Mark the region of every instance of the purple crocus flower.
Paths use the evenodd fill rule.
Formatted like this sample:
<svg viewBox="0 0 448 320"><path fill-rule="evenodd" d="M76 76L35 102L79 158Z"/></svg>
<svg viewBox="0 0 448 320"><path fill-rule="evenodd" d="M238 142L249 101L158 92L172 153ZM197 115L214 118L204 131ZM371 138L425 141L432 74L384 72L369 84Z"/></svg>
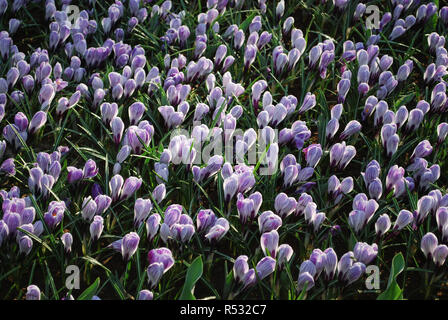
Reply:
<svg viewBox="0 0 448 320"><path fill-rule="evenodd" d="M267 256L269 256L275 258L278 250L279 235L277 231L275 230L271 230L273 231L267 232L262 234L260 241L262 252Z"/></svg>
<svg viewBox="0 0 448 320"><path fill-rule="evenodd" d="M65 252L70 254L73 241L73 237L70 232L65 232L61 237L61 242L63 243Z"/></svg>
<svg viewBox="0 0 448 320"><path fill-rule="evenodd" d="M62 201L51 201L48 207L48 211L44 213L44 220L50 229L54 229L63 219L65 210L66 210L66 206L64 202Z"/></svg>
<svg viewBox="0 0 448 320"><path fill-rule="evenodd" d="M260 280L264 279L265 278L274 272L276 264L276 260L274 258L270 257L263 257L258 263L256 267L257 274Z"/></svg>
<svg viewBox="0 0 448 320"><path fill-rule="evenodd" d="M94 242L95 241L99 239L102 233L104 226L104 220L101 216L97 215L96 215L93 220L93 221L90 225L90 229L89 227L91 238Z"/></svg>
<svg viewBox="0 0 448 320"><path fill-rule="evenodd" d="M149 251L148 256L149 267L148 268L148 281L150 282L151 286L155 286L160 280L162 275L168 271L174 264L174 259L171 252L168 248L162 247L161 248L153 249Z"/></svg>
<svg viewBox="0 0 448 320"><path fill-rule="evenodd" d="M426 258L430 259L434 257L433 254L438 245L438 239L433 233L429 232L422 237L421 244L421 249L424 254Z"/></svg>
<svg viewBox="0 0 448 320"><path fill-rule="evenodd" d="M130 232L123 237L121 244L121 252L124 260L127 261L132 257L137 250L140 239L140 238L137 233L133 232Z"/></svg>
<svg viewBox="0 0 448 320"><path fill-rule="evenodd" d="M27 287L26 298L26 300L40 300L41 298L41 292L39 288L35 285L31 285Z"/></svg>

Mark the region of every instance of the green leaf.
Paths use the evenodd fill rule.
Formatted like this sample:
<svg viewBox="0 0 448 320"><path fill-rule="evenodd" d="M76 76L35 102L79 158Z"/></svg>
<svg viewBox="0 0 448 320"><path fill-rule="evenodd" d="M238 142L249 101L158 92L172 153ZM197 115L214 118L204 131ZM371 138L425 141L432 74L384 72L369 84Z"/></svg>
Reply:
<svg viewBox="0 0 448 320"><path fill-rule="evenodd" d="M92 298L95 294L98 289L100 282L100 278L98 277L93 284L86 289L78 298L78 300L91 300Z"/></svg>
<svg viewBox="0 0 448 320"><path fill-rule="evenodd" d="M404 258L401 252L394 256L392 261L392 265L388 283L386 290L377 297L377 300L403 300L403 290L398 285L396 279L399 274L403 271L405 267L405 263Z"/></svg>
<svg viewBox="0 0 448 320"><path fill-rule="evenodd" d="M184 286L183 287L181 295L179 298L181 300L194 300L196 299L194 295L193 296L194 288L194 287L197 281L201 278L203 271L203 264L201 256L198 256L192 263L189 267L187 271L185 282Z"/></svg>

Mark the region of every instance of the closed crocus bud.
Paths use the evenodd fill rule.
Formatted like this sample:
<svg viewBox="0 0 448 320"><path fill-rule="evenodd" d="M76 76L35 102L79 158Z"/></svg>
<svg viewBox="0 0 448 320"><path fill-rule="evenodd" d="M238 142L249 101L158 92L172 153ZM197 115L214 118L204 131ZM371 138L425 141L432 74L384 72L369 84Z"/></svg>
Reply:
<svg viewBox="0 0 448 320"><path fill-rule="evenodd" d="M146 290L141 290L138 295L137 300L153 300L154 295L153 294L151 291L144 289Z"/></svg>
<svg viewBox="0 0 448 320"><path fill-rule="evenodd" d="M392 157L396 152L398 148L398 146L400 139L398 135L397 134L393 134L392 136L387 139L386 146L386 152L388 157Z"/></svg>
<svg viewBox="0 0 448 320"><path fill-rule="evenodd" d="M366 9L366 5L362 3L359 3L356 8L354 14L354 18L355 20L359 20L363 15L364 14Z"/></svg>
<svg viewBox="0 0 448 320"><path fill-rule="evenodd" d="M277 213L280 217L284 218L291 214L291 213L295 211L297 204L296 200L292 197L288 197L285 193L281 193L276 196L274 205Z"/></svg>
<svg viewBox="0 0 448 320"><path fill-rule="evenodd" d="M14 158L10 158L3 161L3 162L0 166L0 172L2 172L2 171L8 175L12 175L11 176L15 175L16 171L15 169Z"/></svg>
<svg viewBox="0 0 448 320"><path fill-rule="evenodd" d="M242 255L235 259L235 260L233 268L233 274L236 281L242 282L244 279L244 277L247 273L249 271L248 258L246 255Z"/></svg>
<svg viewBox="0 0 448 320"><path fill-rule="evenodd" d="M128 111L129 113L129 117L131 125L136 125L139 121L143 115L144 111L145 113L146 107L140 102L135 102L130 106Z"/></svg>
<svg viewBox="0 0 448 320"><path fill-rule="evenodd" d="M445 263L445 261L448 256L448 248L446 245L442 244L443 245L439 245L434 249L433 254L433 260L436 265L436 266L440 267L441 266Z"/></svg>
<svg viewBox="0 0 448 320"><path fill-rule="evenodd" d="M37 111L30 122L28 129L29 134L31 135L38 131L40 128L44 126L47 120L47 115L46 113L42 111Z"/></svg>
<svg viewBox="0 0 448 320"><path fill-rule="evenodd" d="M139 198L135 201L134 208L134 225L137 226L147 218L153 206L150 200L146 199Z"/></svg>
<svg viewBox="0 0 448 320"><path fill-rule="evenodd" d="M254 45L247 45L247 46L244 53L244 66L245 70L248 70L249 68L255 60L258 48Z"/></svg>
<svg viewBox="0 0 448 320"><path fill-rule="evenodd" d="M96 214L99 215L103 214L110 206L112 202L112 199L108 196L100 194L95 197L96 209Z"/></svg>
<svg viewBox="0 0 448 320"><path fill-rule="evenodd" d="M203 209L198 212L197 219L197 230L200 231L204 230L206 231L210 229L215 223L217 219L215 215L212 210L208 209Z"/></svg>
<svg viewBox="0 0 448 320"><path fill-rule="evenodd" d="M49 84L44 84L46 85L43 85L39 93L39 101L41 104L41 110L48 110L52 101L53 100L55 95L55 91L53 85Z"/></svg>
<svg viewBox="0 0 448 320"><path fill-rule="evenodd" d="M18 112L15 116L14 118L14 122L19 132L20 131L25 131L28 125L28 120L26 116L22 112Z"/></svg>
<svg viewBox="0 0 448 320"><path fill-rule="evenodd" d="M64 246L64 249L66 253L70 253L73 241L73 236L68 231L61 236L61 240Z"/></svg>
<svg viewBox="0 0 448 320"><path fill-rule="evenodd" d="M95 177L97 174L99 169L98 169L94 160L90 159L88 160L87 160L85 165L83 169L83 179L89 179Z"/></svg>
<svg viewBox="0 0 448 320"><path fill-rule="evenodd" d="M354 253L354 257L355 257L357 261L361 262L366 265L367 265L373 261L376 257L378 252L378 248L376 244L374 242L371 246L366 243L362 242L357 242L359 243L356 243L353 251Z"/></svg>
<svg viewBox="0 0 448 320"><path fill-rule="evenodd" d="M6 222L2 220L0 220L0 246L2 245L3 241L5 241L7 238L9 234L9 228Z"/></svg>
<svg viewBox="0 0 448 320"><path fill-rule="evenodd" d="M356 150L354 146L346 146L343 153L342 157L339 162L338 168L341 170L341 169L345 169L350 162L356 155Z"/></svg>
<svg viewBox="0 0 448 320"><path fill-rule="evenodd" d="M215 222L214 226L211 227L208 232L205 236L210 242L214 241L216 242L222 239L228 231L230 227L230 226L228 222L225 218L220 218Z"/></svg>
<svg viewBox="0 0 448 320"><path fill-rule="evenodd" d="M448 207L441 207L437 209L436 215L436 219L439 230L440 231L442 231L445 225L448 225Z"/></svg>
<svg viewBox="0 0 448 320"><path fill-rule="evenodd" d="M403 64L398 70L396 79L400 82L400 81L406 81L410 74L412 70L411 69L408 64Z"/></svg>
<svg viewBox="0 0 448 320"><path fill-rule="evenodd" d="M262 234L260 241L261 248L263 252L266 256L270 256L274 258L276 257L276 255L278 248L279 235L277 231L276 230L272 230L272 231Z"/></svg>
<svg viewBox="0 0 448 320"><path fill-rule="evenodd" d="M100 109L102 117L102 119L105 124L109 124L112 120L112 119L116 117L118 113L118 105L115 103L108 103L106 102L101 104Z"/></svg>
<svg viewBox="0 0 448 320"><path fill-rule="evenodd" d="M67 168L68 174L67 178L69 183L73 183L82 179L83 170L70 166L68 167Z"/></svg>
<svg viewBox="0 0 448 320"><path fill-rule="evenodd" d="M350 79L341 79L341 82L340 80L337 87L338 95L338 101L339 103L343 103L350 88Z"/></svg>
<svg viewBox="0 0 448 320"><path fill-rule="evenodd" d="M448 123L447 123L443 122L445 123L440 123L437 128L438 142L438 144L441 144L446 138L448 134Z"/></svg>
<svg viewBox="0 0 448 320"><path fill-rule="evenodd" d="M164 183L157 185L155 189L153 191L152 195L154 199L157 203L159 203L165 198L166 194L166 188Z"/></svg>
<svg viewBox="0 0 448 320"><path fill-rule="evenodd" d="M406 30L403 26L399 25L398 25L394 27L389 37L389 40L394 40L404 34Z"/></svg>
<svg viewBox="0 0 448 320"><path fill-rule="evenodd" d="M40 300L41 298L41 292L39 288L35 285L31 285L27 287L26 298L26 300Z"/></svg>
<svg viewBox="0 0 448 320"><path fill-rule="evenodd" d="M92 241L94 241L98 240L102 233L104 226L103 221L104 223L104 220L101 216L97 215L96 215L93 220L93 221L90 226L90 232Z"/></svg>
<svg viewBox="0 0 448 320"><path fill-rule="evenodd" d="M377 235L380 236L384 235L390 228L391 226L391 222L389 216L386 214L382 214L377 220L375 224L375 230Z"/></svg>
<svg viewBox="0 0 448 320"><path fill-rule="evenodd" d="M124 260L127 261L132 257L137 250L140 239L140 238L137 233L133 232L130 232L123 237L121 245L121 252Z"/></svg>
<svg viewBox="0 0 448 320"><path fill-rule="evenodd" d="M322 149L320 144L312 144L306 148L302 149L305 155L305 160L307 161L307 165L310 167L315 167L318 163L319 162L322 155Z"/></svg>
<svg viewBox="0 0 448 320"><path fill-rule="evenodd" d="M303 272L299 274L298 281L298 291L300 292L304 290L306 286L306 291L308 291L312 288L314 287L314 279L312 275L308 272Z"/></svg>
<svg viewBox="0 0 448 320"><path fill-rule="evenodd" d="M342 256L338 263L338 268L337 266L338 271L338 275L340 279L344 279L346 275L350 269L353 264L355 260L355 259L354 255L352 251L349 251Z"/></svg>
<svg viewBox="0 0 448 320"><path fill-rule="evenodd" d="M305 96L305 97L301 106L298 111L300 115L311 109L315 107L316 103L316 99L315 95L308 92Z"/></svg>
<svg viewBox="0 0 448 320"><path fill-rule="evenodd" d="M277 252L277 262L280 269L284 267L290 260L294 252L291 246L287 244L283 244L279 246Z"/></svg>
<svg viewBox="0 0 448 320"><path fill-rule="evenodd" d="M401 106L397 111L395 115L395 123L397 126L397 128L399 128L403 126L408 117L408 111L406 107L407 106Z"/></svg>
<svg viewBox="0 0 448 320"><path fill-rule="evenodd" d="M259 229L261 233L268 232L273 230L277 230L282 224L282 219L271 211L264 211L258 218Z"/></svg>
<svg viewBox="0 0 448 320"><path fill-rule="evenodd" d="M223 186L224 192L224 196L226 203L230 203L229 202L233 197L236 193L238 189L238 178L236 175L232 174L231 176L225 179L224 178Z"/></svg>
<svg viewBox="0 0 448 320"><path fill-rule="evenodd" d="M433 256L434 251L438 245L438 240L436 236L432 233L430 232L426 234L422 237L422 238L420 247L426 258L430 259L434 257Z"/></svg>
<svg viewBox="0 0 448 320"><path fill-rule="evenodd" d="M366 267L362 262L355 262L348 270L346 274L345 275L345 279L347 283L347 285L349 285L357 281L362 275L365 271Z"/></svg>
<svg viewBox="0 0 448 320"><path fill-rule="evenodd" d="M123 135L124 125L124 124L120 117L115 117L111 120L111 124L110 124L113 135L113 139L115 143L115 144L119 144L121 141Z"/></svg>
<svg viewBox="0 0 448 320"><path fill-rule="evenodd" d="M147 270L148 280L149 283L151 287L155 287L159 282L164 272L164 264L160 262L155 262L151 264L150 264Z"/></svg>
<svg viewBox="0 0 448 320"><path fill-rule="evenodd" d="M159 214L155 213L150 216L149 217L146 221L146 224L147 236L150 241L152 241L156 235L159 229L161 218Z"/></svg>
<svg viewBox="0 0 448 320"><path fill-rule="evenodd" d="M323 266L325 270L326 277L327 281L333 279L334 275L335 275L338 263L338 258L333 248L328 248L324 251Z"/></svg>
<svg viewBox="0 0 448 320"><path fill-rule="evenodd" d="M329 195L333 198L334 198L339 194L340 188L340 180L334 175L328 179L328 183L327 190Z"/></svg>
<svg viewBox="0 0 448 320"><path fill-rule="evenodd" d="M255 272L256 271L252 268L253 269L249 269L244 276L242 282L244 286L243 285L243 289L245 289L254 285L256 285L255 284L257 280Z"/></svg>
<svg viewBox="0 0 448 320"><path fill-rule="evenodd" d="M410 132L415 131L420 125L423 120L424 114L420 109L414 108L416 109L411 110L409 114L406 130Z"/></svg>
<svg viewBox="0 0 448 320"><path fill-rule="evenodd" d="M285 4L284 0L280 0L277 4L276 9L276 16L278 20L283 16L285 9Z"/></svg>
<svg viewBox="0 0 448 320"><path fill-rule="evenodd" d="M380 197L381 199L382 191L382 183L380 179L379 178L375 178L374 180L370 182L368 187L369 193L370 198L378 200Z"/></svg>
<svg viewBox="0 0 448 320"><path fill-rule="evenodd" d="M339 138L342 140L344 140L352 135L357 133L361 130L362 126L361 125L358 121L354 120L351 120L346 126L344 130L340 135Z"/></svg>
<svg viewBox="0 0 448 320"><path fill-rule="evenodd" d="M418 216L417 222L421 224L424 220L429 214L433 208L434 204L434 198L430 196L423 196L418 200L417 205L417 218Z"/></svg>
<svg viewBox="0 0 448 320"><path fill-rule="evenodd" d="M416 158L423 158L431 154L433 149L429 141L427 140L423 140L416 146L411 156L410 162L411 161Z"/></svg>
<svg viewBox="0 0 448 320"><path fill-rule="evenodd" d="M333 118L327 123L326 128L326 136L327 140L329 140L333 138L337 132L339 128L339 123L338 119L334 118Z"/></svg>
<svg viewBox="0 0 448 320"><path fill-rule="evenodd" d="M340 190L343 194L347 194L351 192L353 189L354 182L352 177L345 177L341 182L340 186Z"/></svg>
<svg viewBox="0 0 448 320"><path fill-rule="evenodd" d="M142 179L134 177L130 177L125 180L123 186L120 199L126 199L133 195L141 186L142 184Z"/></svg>
<svg viewBox="0 0 448 320"><path fill-rule="evenodd" d="M274 272L276 264L276 260L274 258L270 257L263 257L258 263L256 267L256 271L259 278L261 280L265 278Z"/></svg>
<svg viewBox="0 0 448 320"><path fill-rule="evenodd" d="M33 242L31 238L25 235L26 236L22 236L19 241L19 252L24 254L27 255L29 254L32 248L33 244Z"/></svg>

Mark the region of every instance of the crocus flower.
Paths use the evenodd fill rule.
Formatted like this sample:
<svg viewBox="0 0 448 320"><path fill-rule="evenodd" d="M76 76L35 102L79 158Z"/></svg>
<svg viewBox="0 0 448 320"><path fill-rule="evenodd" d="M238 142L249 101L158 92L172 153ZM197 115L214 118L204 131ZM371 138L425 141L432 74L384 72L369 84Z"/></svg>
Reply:
<svg viewBox="0 0 448 320"><path fill-rule="evenodd" d="M50 229L53 229L62 221L66 207L65 203L62 201L51 201L48 207L48 211L44 213L44 220Z"/></svg>
<svg viewBox="0 0 448 320"><path fill-rule="evenodd" d="M153 293L151 291L144 289L146 290L142 290L139 292L137 300L153 300Z"/></svg>
<svg viewBox="0 0 448 320"><path fill-rule="evenodd" d="M35 285L31 285L27 287L26 298L26 300L40 300L41 298L41 292L39 288Z"/></svg>
<svg viewBox="0 0 448 320"><path fill-rule="evenodd" d="M305 96L305 97L301 106L299 109L299 114L302 114L311 109L315 107L316 103L316 99L315 95L308 92Z"/></svg>
<svg viewBox="0 0 448 320"><path fill-rule="evenodd" d="M235 259L235 260L233 268L233 273L235 280L240 281L240 282L244 280L244 277L249 270L248 260L248 256L242 255Z"/></svg>
<svg viewBox="0 0 448 320"><path fill-rule="evenodd" d="M279 235L277 231L275 230L271 230L273 231L267 232L262 234L260 241L261 247L264 254L272 257L275 258L277 253L278 247Z"/></svg>
<svg viewBox="0 0 448 320"><path fill-rule="evenodd" d="M448 248L446 245L442 244L443 245L439 245L434 249L433 254L433 260L436 265L440 267L441 266L445 263L445 261L448 256Z"/></svg>
<svg viewBox="0 0 448 320"><path fill-rule="evenodd" d="M368 243L359 242L357 244L356 242L353 252L354 252L354 256L357 261L361 262L366 265L367 265L373 261L376 257L378 252L378 248L376 244L374 243L371 245L366 244Z"/></svg>
<svg viewBox="0 0 448 320"><path fill-rule="evenodd" d="M429 232L423 236L421 242L421 246L420 246L422 251L427 258L432 258L435 250L438 244L438 240L436 236L433 233Z"/></svg>
<svg viewBox="0 0 448 320"><path fill-rule="evenodd" d="M222 239L228 231L230 227L229 223L228 222L225 218L221 218L217 219L214 225L210 228L208 232L205 236L210 242L212 241L216 241L216 242Z"/></svg>
<svg viewBox="0 0 448 320"><path fill-rule="evenodd" d="M381 236L385 234L390 228L391 226L391 222L389 216L386 214L382 214L377 220L375 224L375 230L377 235Z"/></svg>
<svg viewBox="0 0 448 320"><path fill-rule="evenodd" d="M299 274L298 283L298 290L301 292L306 286L306 291L308 291L312 288L314 287L314 279L312 275L308 272L303 272Z"/></svg>
<svg viewBox="0 0 448 320"><path fill-rule="evenodd" d="M134 225L136 225L137 226L147 218L153 206L150 200L146 199L139 198L135 201L134 208Z"/></svg>
<svg viewBox="0 0 448 320"><path fill-rule="evenodd" d="M148 217L147 221L146 219L146 224L147 236L150 241L153 240L159 229L161 218L159 214L155 213Z"/></svg>
<svg viewBox="0 0 448 320"><path fill-rule="evenodd" d="M93 221L90 225L90 229L91 239L94 241L98 240L100 237L102 233L104 226L103 224L104 220L101 216L97 215L96 215L93 220Z"/></svg>
<svg viewBox="0 0 448 320"><path fill-rule="evenodd" d="M401 210L399 214L398 215L396 222L395 220L394 230L400 230L402 229L411 223L414 219L414 218L411 212L407 210Z"/></svg>
<svg viewBox="0 0 448 320"><path fill-rule="evenodd" d="M73 237L70 232L66 232L61 236L61 240L64 246L64 248L66 253L70 253L73 241Z"/></svg>
<svg viewBox="0 0 448 320"><path fill-rule="evenodd" d="M261 233L268 232L273 230L277 230L282 224L282 219L271 211L265 211L258 217L258 221L259 227Z"/></svg>
<svg viewBox="0 0 448 320"><path fill-rule="evenodd" d="M149 265L147 273L148 273L148 280L153 288L160 280L163 274L167 272L174 264L174 259L171 252L168 248L162 247L161 248L153 249L149 251L148 255L148 259Z"/></svg>
<svg viewBox="0 0 448 320"><path fill-rule="evenodd" d="M344 277L347 284L348 285L352 284L353 283L359 279L365 271L366 267L362 262L355 262L348 270L345 275L345 277Z"/></svg>
<svg viewBox="0 0 448 320"><path fill-rule="evenodd" d="M333 248L327 248L324 252L323 266L325 271L326 277L326 279L331 280L333 277L335 275L338 263L338 258Z"/></svg>
<svg viewBox="0 0 448 320"><path fill-rule="evenodd" d="M285 193L281 193L276 196L275 201L275 209L279 216L283 218L287 217L289 215L293 212L295 211L297 204L296 200L292 197L288 197Z"/></svg>
<svg viewBox="0 0 448 320"><path fill-rule="evenodd" d="M258 263L256 267L257 274L260 280L264 279L265 278L274 272L276 264L276 260L274 258L270 257L263 257Z"/></svg>
<svg viewBox="0 0 448 320"><path fill-rule="evenodd" d="M248 220L253 220L257 215L262 203L262 196L260 192L255 192L246 198L240 193L238 194L237 205L238 213L241 221L244 223Z"/></svg>
<svg viewBox="0 0 448 320"><path fill-rule="evenodd" d="M47 120L47 115L46 113L42 111L38 111L33 117L29 124L28 131L30 135L35 133L36 132L45 125L45 124Z"/></svg>
<svg viewBox="0 0 448 320"><path fill-rule="evenodd" d="M140 239L140 238L137 233L133 232L130 232L123 237L121 244L121 252L124 260L126 261L130 259L134 254L137 250Z"/></svg>

